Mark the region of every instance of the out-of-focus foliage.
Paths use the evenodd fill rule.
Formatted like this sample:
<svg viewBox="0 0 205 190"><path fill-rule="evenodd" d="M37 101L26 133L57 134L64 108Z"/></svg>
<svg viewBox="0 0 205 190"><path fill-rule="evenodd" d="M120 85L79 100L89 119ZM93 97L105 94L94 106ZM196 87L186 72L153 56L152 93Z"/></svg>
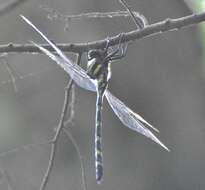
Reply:
<svg viewBox="0 0 205 190"><path fill-rule="evenodd" d="M205 0L184 0L185 2L194 13L204 12L205 10ZM199 36L202 48L202 60L204 64L205 62L205 26L204 24L200 24L199 26L198 24L199 31L198 29L199 33Z"/></svg>

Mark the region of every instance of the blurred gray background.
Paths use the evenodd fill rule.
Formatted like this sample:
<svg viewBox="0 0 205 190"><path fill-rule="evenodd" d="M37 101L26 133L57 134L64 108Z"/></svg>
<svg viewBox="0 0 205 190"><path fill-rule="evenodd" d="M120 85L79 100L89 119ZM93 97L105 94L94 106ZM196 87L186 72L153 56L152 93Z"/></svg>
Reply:
<svg viewBox="0 0 205 190"><path fill-rule="evenodd" d="M144 39L130 45L126 57L112 66L112 77L109 87L111 91L132 109L141 115L160 130L159 138L172 150L169 154L153 142L123 126L105 101L103 112L103 147L105 172L103 185L98 186L95 181L94 158L93 150L94 142L95 94L76 88L76 97L74 125L70 126L70 130L79 145L84 161L87 186L89 190L96 189L104 189L169 190L173 189L186 190L203 190L205 186L205 103L205 81L201 61L200 41L197 37L197 29L195 26L178 31L170 32ZM43 55L21 54L9 54L7 59L12 67L18 74L25 75L29 73L39 73L37 75L17 81L18 92L15 93L12 84L0 85L0 153L26 144L44 142L53 136L55 127L58 123L64 96L64 89L69 78L64 71L53 63L49 58ZM58 43L65 43L86 42L100 39L117 34L123 31L129 31L135 28L133 22L127 18L97 19L83 20L70 23L68 30L64 31L65 23L58 20L49 20L45 11L39 7L45 5L58 11L63 14L78 14L84 12L109 11L124 10L117 0L110 1L88 0L43 0L30 0L16 9L11 13L0 18L0 45L10 42L17 43L26 43L30 40L37 42L43 42L39 36L26 24L19 18L19 14L23 14L39 27L48 37ZM50 148L48 144L14 152L0 157L0 189L7 189L7 180L15 190L38 190L48 163ZM70 140L62 133L56 156L55 163L47 189L52 190L77 190L82 189L80 163L76 152ZM187 15L191 13L183 2L179 0L128 0L133 9L145 15L150 24L169 17L174 18ZM0 64L0 81L9 80L9 75L4 64ZM82 64L86 64L83 58ZM8 176L6 180L4 173Z"/></svg>

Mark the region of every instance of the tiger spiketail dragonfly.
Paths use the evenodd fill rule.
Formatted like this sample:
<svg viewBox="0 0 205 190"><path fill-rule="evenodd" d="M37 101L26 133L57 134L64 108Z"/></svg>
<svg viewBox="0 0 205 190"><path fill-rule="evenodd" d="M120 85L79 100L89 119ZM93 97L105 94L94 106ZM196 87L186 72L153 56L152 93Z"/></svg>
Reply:
<svg viewBox="0 0 205 190"><path fill-rule="evenodd" d="M98 184L102 183L103 175L103 166L102 143L102 110L103 100L104 96L105 96L109 104L114 112L123 124L129 128L147 137L155 142L168 151L170 151L151 131L148 127L152 129L157 132L160 132L138 114L134 112L108 90L108 82L111 76L110 66L112 61L117 60L121 58L125 55L125 51L121 44L121 40L124 34L121 34L119 45L118 49L114 51L108 53L109 45L109 39L104 50L89 50L88 55L87 72L79 66L73 62L51 41L29 20L21 14L22 19L34 29L52 48L56 51L57 55L53 53L41 46L33 42L32 43L36 46L45 54L58 64L62 68L64 69L75 82L80 87L90 91L96 92L97 96L96 105L95 134L95 161L96 179Z"/></svg>

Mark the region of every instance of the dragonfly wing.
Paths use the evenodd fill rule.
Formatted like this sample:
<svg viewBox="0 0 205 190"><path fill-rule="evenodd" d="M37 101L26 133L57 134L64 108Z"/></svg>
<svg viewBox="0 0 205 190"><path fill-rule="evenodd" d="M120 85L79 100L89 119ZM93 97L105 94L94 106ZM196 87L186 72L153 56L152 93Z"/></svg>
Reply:
<svg viewBox="0 0 205 190"><path fill-rule="evenodd" d="M22 15L21 14L21 18L28 24L39 34L50 44L53 49L57 52L58 56L55 55L46 49L39 45L34 43L40 50L52 59L66 71L70 76L79 86L88 90L95 91L96 91L95 86L95 81L89 77L86 73L82 68L71 61L61 50L40 31L32 22Z"/></svg>
<svg viewBox="0 0 205 190"><path fill-rule="evenodd" d="M143 121L146 121L140 117L129 108L121 101L113 95L107 90L106 89L105 95L110 105L114 112L118 117L124 125L133 130L138 132L143 135L149 138L161 146L168 151L170 151L169 150L148 128L147 129L143 123L147 124L148 123Z"/></svg>
<svg viewBox="0 0 205 190"><path fill-rule="evenodd" d="M61 58L67 62L67 64L74 65L61 50L51 41L46 37L47 36L42 33L44 32L42 32L28 19L24 16L22 15L20 15L23 20L28 24L42 37L43 37L44 41L45 39L57 53Z"/></svg>
<svg viewBox="0 0 205 190"><path fill-rule="evenodd" d="M96 88L95 81L89 77L83 69L79 66L75 64L71 65L67 64L67 61L60 57L54 54L48 50L41 46L33 42L32 43L36 46L44 53L48 56L54 61L70 75L70 77L74 80L77 85L87 90L92 91L96 91Z"/></svg>

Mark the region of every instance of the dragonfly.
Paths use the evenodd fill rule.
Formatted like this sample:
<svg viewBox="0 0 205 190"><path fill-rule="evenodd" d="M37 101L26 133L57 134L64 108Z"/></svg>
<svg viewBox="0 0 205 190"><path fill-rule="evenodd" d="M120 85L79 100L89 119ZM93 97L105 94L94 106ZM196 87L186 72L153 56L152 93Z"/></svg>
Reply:
<svg viewBox="0 0 205 190"><path fill-rule="evenodd" d="M88 53L87 69L86 71L78 65L72 61L56 46L54 42L48 39L45 34L40 31L31 21L22 15L21 14L21 18L37 32L56 52L55 54L43 47L36 43L31 41L34 45L38 47L43 53L49 57L61 67L72 79L78 86L89 91L96 92L97 96L96 103L95 130L95 162L96 180L99 185L103 179L103 164L102 141L102 114L103 100L105 96L110 106L116 115L123 124L127 127L145 136L153 141L158 144L166 150L170 151L153 133L151 129L157 132L160 132L142 117L133 111L128 107L108 90L108 82L111 77L111 63L116 60L118 60L125 56L127 47L123 46L122 39L124 34L120 34L118 48L110 50L109 43L109 39L107 39L107 43L105 49L97 49L89 50Z"/></svg>

